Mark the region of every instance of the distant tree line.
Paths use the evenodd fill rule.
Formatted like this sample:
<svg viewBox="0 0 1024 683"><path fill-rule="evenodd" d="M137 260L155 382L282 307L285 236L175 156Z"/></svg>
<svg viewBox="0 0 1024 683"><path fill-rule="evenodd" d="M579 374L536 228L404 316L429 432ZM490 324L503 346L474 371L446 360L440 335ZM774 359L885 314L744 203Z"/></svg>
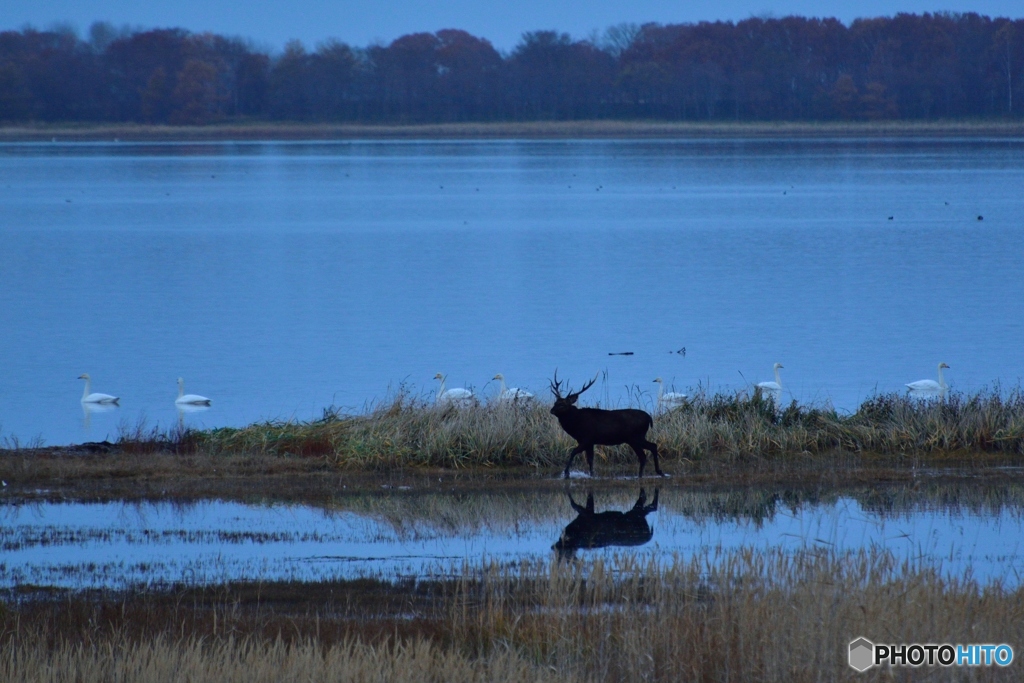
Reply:
<svg viewBox="0 0 1024 683"><path fill-rule="evenodd" d="M270 54L243 40L176 29L133 31L94 23L86 40L70 30L0 32L0 121L89 121L196 124L248 119L294 121L423 122L602 119L723 120L844 120L1021 117L1024 111L1024 20L994 19L976 14L939 13L856 20L849 27L837 20L792 17L709 23L612 27L600 39L576 40L556 31L532 31L508 54L500 54L489 42L458 29L406 35L389 44L357 48L332 40L309 52L300 42L290 42L280 54Z"/></svg>

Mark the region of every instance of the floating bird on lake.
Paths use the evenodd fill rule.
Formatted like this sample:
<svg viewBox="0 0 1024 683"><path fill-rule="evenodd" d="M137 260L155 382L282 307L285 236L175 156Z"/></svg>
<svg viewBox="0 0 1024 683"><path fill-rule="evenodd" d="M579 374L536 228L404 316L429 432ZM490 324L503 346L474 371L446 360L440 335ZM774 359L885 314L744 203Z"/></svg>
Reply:
<svg viewBox="0 0 1024 683"><path fill-rule="evenodd" d="M445 389L445 376L438 372L433 379L440 380L440 385L435 402L439 405L455 404L464 406L471 404L475 399L473 394L470 390L462 388Z"/></svg>
<svg viewBox="0 0 1024 683"><path fill-rule="evenodd" d="M756 386L766 392L771 392L777 403L781 397L782 387L779 370L784 366L780 363L776 362L773 366L775 381L759 382Z"/></svg>
<svg viewBox="0 0 1024 683"><path fill-rule="evenodd" d="M85 379L85 386L81 402L84 403L94 403L110 405L113 404L118 404L119 397L103 393L91 393L91 378L89 374L83 373L78 379Z"/></svg>
<svg viewBox="0 0 1024 683"><path fill-rule="evenodd" d="M910 395L918 397L944 396L948 387L944 381L942 370L951 368L947 363L943 362L938 364L938 382L930 379L920 380L905 385Z"/></svg>
<svg viewBox="0 0 1024 683"><path fill-rule="evenodd" d="M664 392L663 378L659 377L652 381L659 384L658 397L658 405L668 407L678 406L686 400L688 394L676 392Z"/></svg>
<svg viewBox="0 0 1024 683"><path fill-rule="evenodd" d="M178 388L178 396L175 403L179 405L198 405L207 406L211 405L211 399L197 394L184 394L184 380L180 376L177 380Z"/></svg>
<svg viewBox="0 0 1024 683"><path fill-rule="evenodd" d="M535 396L532 393L516 387L506 388L505 377L500 373L495 375L493 379L500 381L500 389L498 397L498 401L523 401L531 399Z"/></svg>

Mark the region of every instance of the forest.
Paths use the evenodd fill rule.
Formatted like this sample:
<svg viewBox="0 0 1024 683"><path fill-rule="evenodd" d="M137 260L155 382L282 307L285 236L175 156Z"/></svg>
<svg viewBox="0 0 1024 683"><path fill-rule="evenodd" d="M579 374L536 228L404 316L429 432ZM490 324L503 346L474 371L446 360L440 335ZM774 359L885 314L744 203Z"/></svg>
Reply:
<svg viewBox="0 0 1024 683"><path fill-rule="evenodd" d="M356 47L332 40L309 49L296 40L273 53L246 40L174 28L145 30L94 23L85 38L69 29L0 31L0 122L119 122L190 125L246 120L390 123L583 120L750 121L907 120L1021 118L1024 110L1024 19L991 18L972 13L924 13L854 20L850 25L828 18L752 18L737 22L618 25L591 39L577 40L556 31L529 31L510 52L501 53L487 40L456 29L405 35L388 44Z"/></svg>

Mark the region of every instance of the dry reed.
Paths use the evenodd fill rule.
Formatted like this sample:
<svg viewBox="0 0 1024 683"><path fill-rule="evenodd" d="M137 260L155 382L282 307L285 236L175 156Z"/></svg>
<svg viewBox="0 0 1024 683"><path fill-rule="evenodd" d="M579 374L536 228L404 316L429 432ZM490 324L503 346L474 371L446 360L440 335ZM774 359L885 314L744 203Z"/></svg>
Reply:
<svg viewBox="0 0 1024 683"><path fill-rule="evenodd" d="M863 403L854 414L842 414L831 408L791 404L781 407L762 395L700 395L682 406L656 414L651 435L668 459L728 464L756 461L791 460L840 452L889 456L898 460L906 456L938 458L981 452L1009 457L1024 455L1024 394L1018 389L1005 394L995 391L966 396L957 393L941 401L921 401L894 394L876 396ZM401 394L363 414L345 415L329 409L321 420L309 422L274 422L182 434L175 438L176 448L215 453L252 453L322 458L332 466L369 470L408 466L428 466L449 468L523 466L550 468L561 464L574 443L548 412L548 404L533 400L518 404L495 403L468 407L439 407ZM620 467L633 466L635 457L627 447L604 448L601 458Z"/></svg>
<svg viewBox="0 0 1024 683"><path fill-rule="evenodd" d="M469 643L479 655L498 644L511 644L542 662L559 665L563 671L592 680L826 681L955 678L960 672L930 669L876 669L863 676L846 664L848 643L861 635L882 643L1008 643L1017 648L1024 634L1024 590L943 577L937 569L896 562L889 554L872 550L840 554L813 551L794 554L746 550L721 554L711 551L667 563L625 555L616 561L520 568L517 573L495 567L459 594L461 601L453 601L451 618L459 642ZM995 668L961 673L972 680L1011 680L1020 675Z"/></svg>
<svg viewBox="0 0 1024 683"><path fill-rule="evenodd" d="M968 576L949 578L937 567L899 561L877 549L841 553L819 550L798 552L707 549L693 556L664 560L626 555L605 559L535 562L465 571L453 580L406 582L405 596L353 606L381 587L354 585L343 599L344 586L315 584L206 589L206 598L186 592L166 597L160 610L135 605L157 601L152 594L119 599L111 596L17 600L0 612L0 679L30 681L262 681L266 680L419 681L735 681L1018 680L1020 666L959 668L877 668L860 675L846 665L847 643L859 636L883 643L1009 643L1018 653L1024 636L1024 588L979 583Z"/></svg>
<svg viewBox="0 0 1024 683"><path fill-rule="evenodd" d="M81 683L121 681L137 683L279 683L283 681L346 683L380 683L401 681L411 683L460 683L500 681L528 683L555 682L568 680L551 671L539 668L512 651L497 652L483 659L471 660L452 650L444 650L424 639L370 646L356 641L325 647L314 641L286 644L280 638L269 643L247 638L208 642L197 639L181 642L159 637L148 643L110 642L98 647L85 647L66 642L51 651L32 644L13 646L0 662L0 679L28 683Z"/></svg>

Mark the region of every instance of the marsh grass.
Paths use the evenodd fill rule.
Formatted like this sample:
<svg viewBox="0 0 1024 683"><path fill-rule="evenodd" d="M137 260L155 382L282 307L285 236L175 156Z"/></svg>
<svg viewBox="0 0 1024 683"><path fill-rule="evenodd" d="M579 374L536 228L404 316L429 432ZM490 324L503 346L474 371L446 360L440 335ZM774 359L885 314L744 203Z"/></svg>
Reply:
<svg viewBox="0 0 1024 683"><path fill-rule="evenodd" d="M756 391L753 395L698 394L694 399L674 409L657 413L651 434L668 460L733 465L750 461L797 460L842 452L901 460L911 457L937 460L968 455L991 454L1012 457L1024 454L1024 397L1019 388L1004 394L997 389L972 395L954 394L941 401L921 401L891 393L867 399L853 414L842 414L828 406L780 405ZM333 467L375 470L406 466L425 466L457 469L471 467L559 467L575 442L562 431L545 402L529 401L518 404L493 403L462 408L437 406L403 393L360 414L346 415L334 410L326 410L322 419L309 422L267 422L244 427L185 432L163 440L182 452L200 450L215 453L253 453L323 459ZM635 466L635 455L626 447L599 448L599 461L622 468Z"/></svg>
<svg viewBox="0 0 1024 683"><path fill-rule="evenodd" d="M171 680L209 681L318 680L472 681L483 680L676 681L685 680L744 681L979 680L1017 680L1019 666L963 669L885 668L858 674L846 665L847 643L861 635L875 642L1010 643L1017 652L1024 633L1024 589L944 577L939 567L897 559L878 549L839 553L823 550L797 552L706 549L692 556L664 560L626 555L611 558L539 561L464 570L460 576L417 580L223 585L159 593L16 595L0 611L0 679L28 681Z"/></svg>
<svg viewBox="0 0 1024 683"><path fill-rule="evenodd" d="M404 466L424 466L448 468L519 466L550 466L575 444L560 428L544 404L533 401L477 405L461 408L453 405L438 406L401 392L387 402L373 406L364 414L345 415L333 409L325 410L322 419L309 422L270 422L251 425L242 429L225 428L202 432L186 432L179 438L179 450L198 449L215 453L256 453L323 458L333 466L358 469L387 469Z"/></svg>
<svg viewBox="0 0 1024 683"><path fill-rule="evenodd" d="M713 550L667 563L628 555L608 564L550 565L546 573L538 568L517 574L496 569L461 594L471 604L468 610L455 603L452 618L458 641L471 643L477 653L487 653L494 643L512 643L544 662L562 662L567 671L595 680L770 680L809 681L859 679L845 662L847 644L860 634L881 642L1016 642L1024 635L1020 617L1024 604L1024 592L1007 590L998 585L980 586L969 578L944 580L934 568L898 562L886 553L870 550L853 553L805 552L793 555L778 551L741 551L718 555ZM895 671L896 678L928 678L933 671ZM1010 679L1004 672L971 672L972 676ZM873 671L867 680L889 679L889 672Z"/></svg>
<svg viewBox="0 0 1024 683"><path fill-rule="evenodd" d="M326 648L314 640L286 645L280 638L271 642L245 638L237 640L233 638L211 643L198 640L182 642L160 637L148 643L112 642L96 648L85 648L65 643L48 652L30 646L13 648L6 662L0 662L0 671L23 683L64 683L126 681L139 683L187 681L191 683L278 683L285 681L348 683L380 683L386 681L417 683L459 683L501 681L531 683L567 681L550 670L540 669L513 652L499 652L487 657L473 660L422 639L370 646L355 640Z"/></svg>
<svg viewBox="0 0 1024 683"><path fill-rule="evenodd" d="M318 487L307 478L331 473L347 476L423 471L520 476L530 472L547 478L558 473L575 442L563 432L545 400L506 404L494 402L462 408L440 407L402 391L355 414L331 408L313 421L268 421L237 428L159 430L140 423L122 426L116 441L47 448L8 442L0 450L0 474L4 480L22 486L54 484L79 488L129 479L161 480L162 489L195 494L219 480L218 490L232 481L261 476L307 477L306 481L277 483L300 491ZM826 405L777 404L763 395L697 393L692 400L671 410L655 412L650 438L658 443L668 472L687 476L690 482L833 480L832 484L906 477L923 467L969 469L982 473L997 465L1020 465L1024 451L1024 395L1019 388L1006 392L996 389L971 395L954 394L942 401L920 401L896 394L879 395L864 402L855 413L841 413ZM628 447L597 447L595 469L600 477L635 475L637 459ZM133 496L146 491L130 489L117 494ZM634 403L643 406L643 396L634 396Z"/></svg>
<svg viewBox="0 0 1024 683"><path fill-rule="evenodd" d="M943 400L923 401L896 394L878 395L866 401L853 414L842 414L827 406L775 405L774 401L757 393L751 396L701 395L690 405L662 414L655 422L654 438L667 452L696 461L709 458L723 463L737 463L750 459L775 459L841 452L887 456L912 456L933 460L968 454L997 454L1018 457L1024 450L1024 398L1018 388L1005 396L998 391L984 392L969 396L954 394Z"/></svg>

